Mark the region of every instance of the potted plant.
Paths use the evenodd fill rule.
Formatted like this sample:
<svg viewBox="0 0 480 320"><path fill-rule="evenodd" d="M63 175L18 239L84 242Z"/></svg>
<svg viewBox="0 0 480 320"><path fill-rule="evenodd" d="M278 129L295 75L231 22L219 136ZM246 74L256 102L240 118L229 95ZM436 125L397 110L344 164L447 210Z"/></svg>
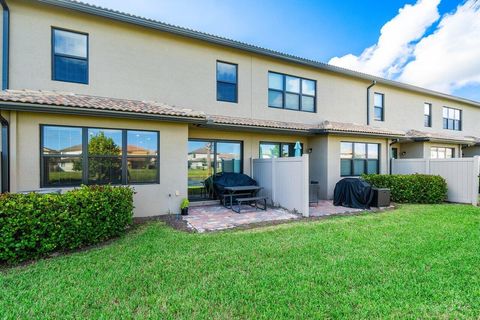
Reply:
<svg viewBox="0 0 480 320"><path fill-rule="evenodd" d="M180 207L181 211L181 215L188 215L189 201L188 199L184 198L181 203Z"/></svg>

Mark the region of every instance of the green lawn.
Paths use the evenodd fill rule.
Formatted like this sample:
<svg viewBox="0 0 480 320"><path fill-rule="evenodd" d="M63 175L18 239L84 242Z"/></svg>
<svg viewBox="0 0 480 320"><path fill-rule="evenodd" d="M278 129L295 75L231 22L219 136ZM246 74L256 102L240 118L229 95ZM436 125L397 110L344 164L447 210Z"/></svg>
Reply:
<svg viewBox="0 0 480 320"><path fill-rule="evenodd" d="M0 275L0 318L128 318L177 319L282 318L286 319L321 318L478 318L480 311L480 208L457 205L437 205L433 206L404 206L396 211L290 224L249 230L207 234L188 234L173 230L158 222L146 225L110 245L97 249L42 261L27 267L12 269Z"/></svg>

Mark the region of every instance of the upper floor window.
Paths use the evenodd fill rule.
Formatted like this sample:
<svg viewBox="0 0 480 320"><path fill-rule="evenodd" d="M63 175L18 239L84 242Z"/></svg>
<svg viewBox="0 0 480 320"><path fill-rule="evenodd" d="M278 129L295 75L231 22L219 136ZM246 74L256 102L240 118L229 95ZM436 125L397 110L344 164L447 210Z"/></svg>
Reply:
<svg viewBox="0 0 480 320"><path fill-rule="evenodd" d="M429 103L424 103L424 126L427 127L431 127L432 125L432 114L431 116L432 110L432 105Z"/></svg>
<svg viewBox="0 0 480 320"><path fill-rule="evenodd" d="M217 78L217 101L233 102L234 103L238 102L238 65L219 61L217 61L216 80Z"/></svg>
<svg viewBox="0 0 480 320"><path fill-rule="evenodd" d="M374 96L374 119L378 121L384 121L384 94L379 93L375 93Z"/></svg>
<svg viewBox="0 0 480 320"><path fill-rule="evenodd" d="M259 159L268 159L282 157L295 157L295 143L290 143L268 142L260 142L259 149ZM300 155L304 154L303 153L303 142L299 145L301 146Z"/></svg>
<svg viewBox="0 0 480 320"><path fill-rule="evenodd" d="M458 109L443 107L443 127L444 129L460 131L462 130L462 111Z"/></svg>
<svg viewBox="0 0 480 320"><path fill-rule="evenodd" d="M292 76L271 72L268 75L269 84L268 99L269 107L310 112L315 112L316 106L316 81Z"/></svg>
<svg viewBox="0 0 480 320"><path fill-rule="evenodd" d="M159 183L159 132L150 131L91 128L56 126L41 126L41 187L77 186L81 184L126 184Z"/></svg>
<svg viewBox="0 0 480 320"><path fill-rule="evenodd" d="M379 174L379 155L380 145L378 144L365 143L349 142L341 142L341 176L359 176L363 174Z"/></svg>
<svg viewBox="0 0 480 320"><path fill-rule="evenodd" d="M434 159L445 159L454 158L455 150L454 148L436 147L431 147L431 158Z"/></svg>
<svg viewBox="0 0 480 320"><path fill-rule="evenodd" d="M88 84L88 36L87 34L63 30L53 28L52 33L52 80Z"/></svg>

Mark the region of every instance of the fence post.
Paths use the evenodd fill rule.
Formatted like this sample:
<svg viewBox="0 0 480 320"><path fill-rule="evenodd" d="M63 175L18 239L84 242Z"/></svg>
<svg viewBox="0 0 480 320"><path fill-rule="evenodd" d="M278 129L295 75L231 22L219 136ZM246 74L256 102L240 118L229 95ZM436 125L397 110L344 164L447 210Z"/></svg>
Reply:
<svg viewBox="0 0 480 320"><path fill-rule="evenodd" d="M310 197L309 186L310 183L309 178L309 155L305 153L302 157L302 175L303 175L302 179L303 185L302 200L303 206L302 211L304 217L309 217L309 200L310 202L309 195Z"/></svg>
<svg viewBox="0 0 480 320"><path fill-rule="evenodd" d="M475 156L474 158L473 156L473 178L472 205L476 206L478 205L479 189L479 185L480 165L480 158L479 156Z"/></svg>
<svg viewBox="0 0 480 320"><path fill-rule="evenodd" d="M253 157L251 157L249 158L250 164L250 176L253 177L254 175L254 167L253 169L254 164Z"/></svg>
<svg viewBox="0 0 480 320"><path fill-rule="evenodd" d="M272 203L275 207L277 205L276 198L276 158L272 158L272 162L271 183L271 189L272 187L271 193L272 199Z"/></svg>
<svg viewBox="0 0 480 320"><path fill-rule="evenodd" d="M431 167L431 160L429 157L427 160L426 158L425 165L425 174L430 175L431 173L431 169L430 171Z"/></svg>

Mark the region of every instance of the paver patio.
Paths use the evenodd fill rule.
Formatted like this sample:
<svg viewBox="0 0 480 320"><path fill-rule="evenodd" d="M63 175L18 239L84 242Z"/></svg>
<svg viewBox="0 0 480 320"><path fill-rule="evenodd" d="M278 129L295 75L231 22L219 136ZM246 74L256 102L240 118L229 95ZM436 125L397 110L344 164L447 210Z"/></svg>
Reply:
<svg viewBox="0 0 480 320"><path fill-rule="evenodd" d="M212 231L216 231L228 229L246 225L264 222L275 221L299 219L301 216L290 213L286 210L277 208L269 208L265 211L261 210L256 211L248 206L245 207L240 214L233 211L220 205L210 205L206 206L190 207L188 216L181 216L188 223L190 227L198 232Z"/></svg>
<svg viewBox="0 0 480 320"><path fill-rule="evenodd" d="M189 208L189 216L181 216L188 224L190 228L198 232L214 231L218 231L252 224L266 222L295 220L303 217L300 215L294 214L284 209L278 208L268 208L267 211L260 210L256 211L248 206L244 206L240 214L236 213L231 210L220 205L207 205L203 206L193 206ZM318 203L310 206L310 217L321 217L341 214L356 213L363 211L362 209L355 209L351 208L334 206L332 201L323 200Z"/></svg>
<svg viewBox="0 0 480 320"><path fill-rule="evenodd" d="M319 200L318 204L311 204L309 212L311 217L318 217L334 215L353 213L357 213L365 210L363 209L358 209L340 206L335 206L332 200Z"/></svg>

